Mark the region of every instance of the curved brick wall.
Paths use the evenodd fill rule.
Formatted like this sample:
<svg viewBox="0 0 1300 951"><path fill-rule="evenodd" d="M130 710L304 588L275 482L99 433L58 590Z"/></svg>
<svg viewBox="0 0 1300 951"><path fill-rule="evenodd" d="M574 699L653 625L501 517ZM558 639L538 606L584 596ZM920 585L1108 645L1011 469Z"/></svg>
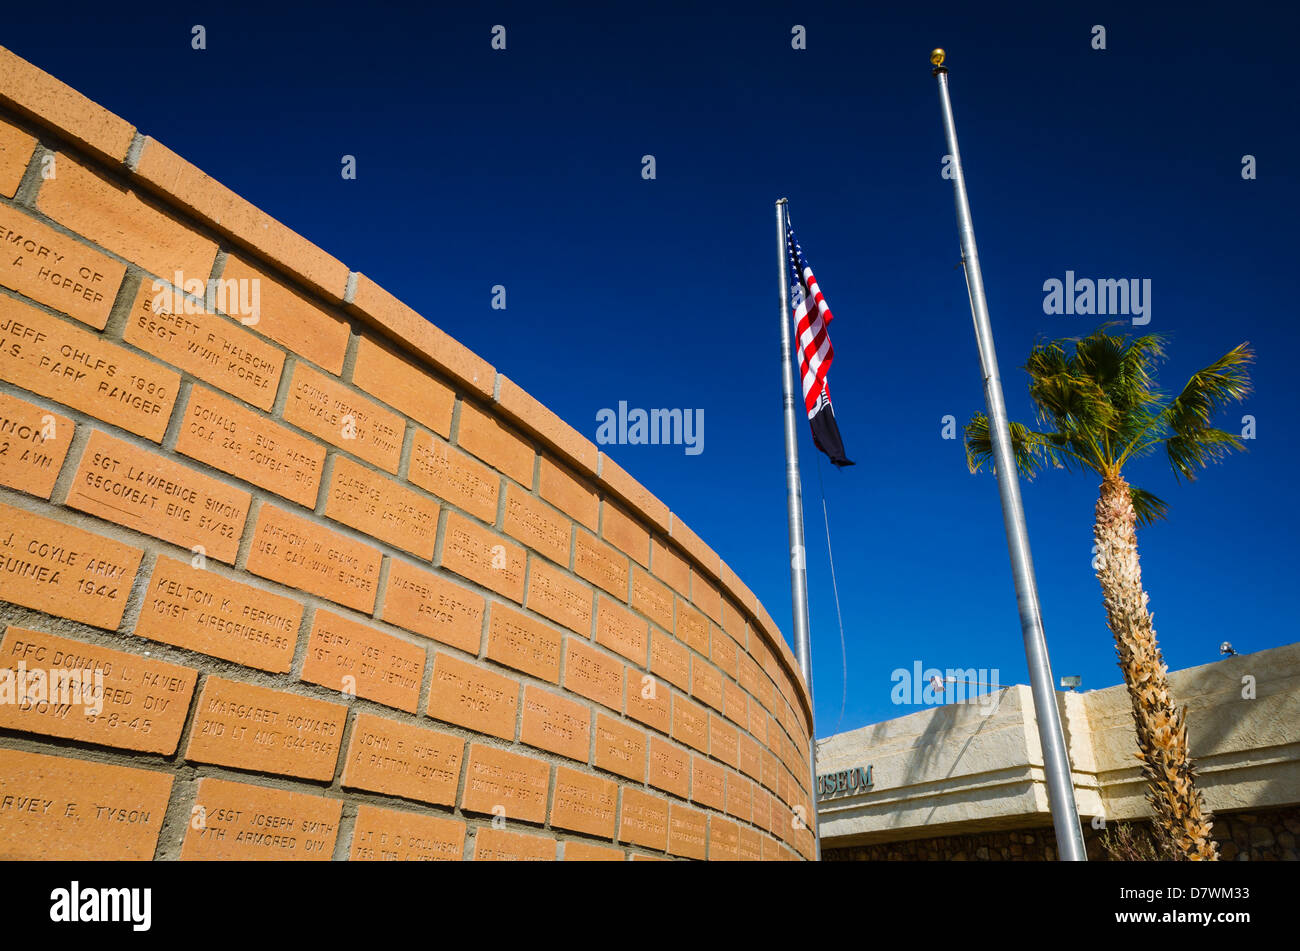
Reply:
<svg viewBox="0 0 1300 951"><path fill-rule="evenodd" d="M812 814L808 777L809 701L789 648L762 604L710 548L611 459L495 369L373 283L245 202L160 144L0 47L0 671L0 792L0 858L790 858L811 856L812 834L793 817ZM16 673L57 669L98 670L104 678L98 717L38 694L16 703ZM159 301L153 280L230 281L223 305Z"/></svg>

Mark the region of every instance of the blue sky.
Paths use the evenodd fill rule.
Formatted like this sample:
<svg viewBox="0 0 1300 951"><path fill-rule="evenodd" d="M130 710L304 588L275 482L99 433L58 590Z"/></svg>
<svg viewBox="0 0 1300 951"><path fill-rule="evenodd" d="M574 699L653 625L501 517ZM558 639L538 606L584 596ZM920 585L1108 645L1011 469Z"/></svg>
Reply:
<svg viewBox="0 0 1300 951"><path fill-rule="evenodd" d="M7 9L0 41L156 138L427 315L594 439L598 411L619 405L704 410L704 452L688 456L681 446L611 446L610 454L684 518L745 579L788 633L790 626L772 201L787 195L796 232L835 315L832 390L852 470L822 466L847 636L848 703L841 721L841 657L827 562L816 453L801 423L818 735L913 712L890 703L891 671L913 665L997 669L1001 684L1028 681L994 478L967 474L959 442L940 439L942 417L983 409L979 370L957 243L950 182L940 177L944 144L929 49L944 45L1005 391L1013 419L1031 417L1021 365L1034 341L1087 333L1105 318L1043 314L1043 282L1055 276L1150 279L1151 323L1134 331L1170 334L1165 389L1245 339L1258 350L1254 395L1221 423L1236 430L1246 412L1258 420L1250 450L1180 486L1159 457L1133 465L1130 479L1171 502L1171 520L1139 532L1143 569L1165 658L1173 669L1214 661L1224 638L1244 653L1295 641L1296 417L1298 374L1282 365L1296 343L1293 219L1298 206L1295 88L1274 38L1296 36L1297 14L1268 5L1132 7L1126 4L937 4L884 10L841 4L650 5L499 4L410 11L395 3L177 6L137 1L128 7L64 4L56 30L39 4ZM1121 680L1090 560L1095 478L1051 471L1023 489L1053 668L1097 689ZM806 26L808 50L791 50L792 25ZM341 156L356 155L358 179L341 179ZM506 26L507 50L490 49L492 25ZM190 49L193 24L206 26L207 50ZM489 308L494 284L506 286L507 310ZM1256 156L1258 179L1241 179L1245 154ZM1106 27L1106 50L1091 49L1093 25ZM656 179L641 178L644 154L656 156Z"/></svg>

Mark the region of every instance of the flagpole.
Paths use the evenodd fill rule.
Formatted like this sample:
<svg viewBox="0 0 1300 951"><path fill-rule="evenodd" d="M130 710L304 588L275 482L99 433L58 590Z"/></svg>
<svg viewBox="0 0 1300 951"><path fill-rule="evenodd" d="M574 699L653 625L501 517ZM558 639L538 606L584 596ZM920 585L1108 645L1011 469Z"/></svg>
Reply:
<svg viewBox="0 0 1300 951"><path fill-rule="evenodd" d="M930 54L938 84L948 150L951 160L955 205L973 319L982 368L996 476L1002 506L1024 643L1060 861L1086 861L1086 854L1075 800L1068 755L1054 689L1054 682L1047 649L1018 478L1008 432L1008 423L957 138L948 87L944 51L938 48Z"/></svg>
<svg viewBox="0 0 1300 951"><path fill-rule="evenodd" d="M810 711L814 710L812 698L813 685L807 591L806 561L801 488L798 458L797 423L792 352L791 318L788 277L789 269L787 246L786 197L775 202L778 262L784 426L787 484L787 498L795 654L809 693ZM812 814L807 820L814 834L815 860L821 859L820 834L817 820L815 746L815 724L810 737L808 765L811 784Z"/></svg>

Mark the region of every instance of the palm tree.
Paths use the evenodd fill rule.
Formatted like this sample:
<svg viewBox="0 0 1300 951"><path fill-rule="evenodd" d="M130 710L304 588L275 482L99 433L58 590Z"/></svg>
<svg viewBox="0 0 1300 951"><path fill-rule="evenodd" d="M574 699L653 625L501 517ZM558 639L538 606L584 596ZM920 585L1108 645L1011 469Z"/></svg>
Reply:
<svg viewBox="0 0 1300 951"><path fill-rule="evenodd" d="M1192 375L1178 396L1169 401L1156 388L1152 370L1165 353L1161 334L1133 338L1109 334L1105 325L1088 336L1035 345L1025 367L1042 432L1012 421L1008 429L1019 470L1028 479L1047 466L1092 471L1102 478L1094 521L1095 566L1108 619L1131 700L1143 773L1147 781L1157 843L1168 854L1181 859L1217 860L1219 850L1212 836L1212 820L1196 788L1183 711L1175 706L1142 584L1135 527L1166 517L1167 503L1124 480L1125 463L1163 449L1177 479L1194 480L1196 470L1244 448L1239 437L1210 425L1218 410L1251 392L1247 366L1255 355L1245 342ZM992 459L988 418L979 412L964 429L967 463L973 473Z"/></svg>

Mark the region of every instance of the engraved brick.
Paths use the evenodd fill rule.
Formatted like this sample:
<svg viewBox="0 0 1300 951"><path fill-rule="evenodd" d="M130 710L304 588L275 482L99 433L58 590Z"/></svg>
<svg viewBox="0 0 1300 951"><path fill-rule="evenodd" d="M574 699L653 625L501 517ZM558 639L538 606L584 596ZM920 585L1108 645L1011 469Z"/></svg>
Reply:
<svg viewBox="0 0 1300 951"><path fill-rule="evenodd" d="M143 553L139 549L63 523L0 503L0 579L3 600L113 631L119 626Z"/></svg>
<svg viewBox="0 0 1300 951"><path fill-rule="evenodd" d="M26 694L0 705L0 727L128 749L170 755L175 753L197 677L197 670L45 633L11 626L7 628L0 646L0 669L8 669L12 684L24 688ZM29 677L39 670L44 688L33 703Z"/></svg>
<svg viewBox="0 0 1300 951"><path fill-rule="evenodd" d="M626 600L628 596L629 562L626 556L582 530L575 530L575 553L574 570L578 575L611 593L621 600Z"/></svg>
<svg viewBox="0 0 1300 951"><path fill-rule="evenodd" d="M337 456L334 461L325 513L328 517L426 560L432 558L436 539L439 507L437 503L345 457Z"/></svg>
<svg viewBox="0 0 1300 951"><path fill-rule="evenodd" d="M435 379L422 368L364 335L360 337L352 379L353 383L371 395L431 429L446 439L449 435L455 395L453 391Z"/></svg>
<svg viewBox="0 0 1300 951"><path fill-rule="evenodd" d="M652 673L685 691L690 687L690 652L688 648L662 632L655 630L651 634L651 645L650 668Z"/></svg>
<svg viewBox="0 0 1300 951"><path fill-rule="evenodd" d="M486 655L489 659L553 683L559 683L562 634L522 612L511 609L499 604L494 604L490 607L488 638Z"/></svg>
<svg viewBox="0 0 1300 951"><path fill-rule="evenodd" d="M334 775L347 710L346 706L209 675L205 681L196 708L185 760L327 781Z"/></svg>
<svg viewBox="0 0 1300 951"><path fill-rule="evenodd" d="M342 786L440 805L454 805L464 749L464 740L448 733L398 722L371 714L359 713L355 719L344 763Z"/></svg>
<svg viewBox="0 0 1300 951"><path fill-rule="evenodd" d="M725 680L723 684L724 692L724 715L742 728L746 727L748 723L746 694L738 685L729 680Z"/></svg>
<svg viewBox="0 0 1300 951"><path fill-rule="evenodd" d="M671 731L671 692L667 685L635 668L628 666L625 669L625 687L624 694L628 716L666 734Z"/></svg>
<svg viewBox="0 0 1300 951"><path fill-rule="evenodd" d="M72 317L98 330L103 330L126 271L125 266L34 219L17 208L0 207L0 242L7 250L0 258L0 284ZM0 148L4 137L0 132Z"/></svg>
<svg viewBox="0 0 1300 951"><path fill-rule="evenodd" d="M526 607L584 636L589 634L592 624L593 591L590 587L561 569L541 560L534 560L529 575Z"/></svg>
<svg viewBox="0 0 1300 951"><path fill-rule="evenodd" d="M227 579L212 571L160 555L156 563L134 633L139 636L280 674L290 670L303 612L302 603L237 581Z"/></svg>
<svg viewBox="0 0 1300 951"><path fill-rule="evenodd" d="M286 421L391 473L397 472L405 430L405 420L373 401L353 392L337 381L299 362L294 368L283 416Z"/></svg>
<svg viewBox="0 0 1300 951"><path fill-rule="evenodd" d="M645 570L633 564L631 583L631 606L648 617L656 624L668 631L673 630L674 624L673 609L674 605L672 592L669 588L656 580Z"/></svg>
<svg viewBox="0 0 1300 951"><path fill-rule="evenodd" d="M690 570L688 564L680 553L657 537L652 539L652 556L651 569L655 576L667 583L681 596L689 596L690 588Z"/></svg>
<svg viewBox="0 0 1300 951"><path fill-rule="evenodd" d="M503 374L498 374L496 389L496 407L506 415L519 421L523 428L532 431L555 448L581 470L591 474L596 473L598 453L594 444Z"/></svg>
<svg viewBox="0 0 1300 951"><path fill-rule="evenodd" d="M733 767L738 767L739 758L738 745L738 730L716 714L710 714L709 721L709 748L711 756Z"/></svg>
<svg viewBox="0 0 1300 951"><path fill-rule="evenodd" d="M217 249L216 243L186 227L135 188L125 187L80 164L69 155L61 152L55 158L56 175L43 183L37 197L37 209L63 225L139 266L150 274L172 280L176 272L181 272L186 280L198 279L206 282L212 271Z"/></svg>
<svg viewBox="0 0 1300 951"><path fill-rule="evenodd" d="M88 414L158 443L163 437L178 391L181 376L170 369L11 298L0 296L0 379Z"/></svg>
<svg viewBox="0 0 1300 951"><path fill-rule="evenodd" d="M676 604L676 627L674 632L677 638L702 655L707 656L709 652L708 622L706 616L679 597Z"/></svg>
<svg viewBox="0 0 1300 951"><path fill-rule="evenodd" d="M788 856L780 844L769 836L761 835L761 861L773 861L786 860Z"/></svg>
<svg viewBox="0 0 1300 951"><path fill-rule="evenodd" d="M624 607L601 594L599 601L596 624L596 641L641 666L646 666L649 635L649 624Z"/></svg>
<svg viewBox="0 0 1300 951"><path fill-rule="evenodd" d="M623 787L621 811L618 840L656 850L664 850L667 846L669 804L667 800L630 787Z"/></svg>
<svg viewBox="0 0 1300 951"><path fill-rule="evenodd" d="M447 579L397 559L390 559L381 618L388 622L474 654L478 653L482 633L485 599L480 595Z"/></svg>
<svg viewBox="0 0 1300 951"><path fill-rule="evenodd" d="M550 814L550 826L609 839L614 838L616 823L617 785L614 781L562 767L557 767L555 792Z"/></svg>
<svg viewBox="0 0 1300 951"><path fill-rule="evenodd" d="M588 484L543 454L540 467L539 493L543 498L592 531L598 528L598 500L595 490Z"/></svg>
<svg viewBox="0 0 1300 951"><path fill-rule="evenodd" d="M691 588L691 600L712 620L719 625L722 621L721 597L717 587L712 582L696 571L692 570Z"/></svg>
<svg viewBox="0 0 1300 951"><path fill-rule="evenodd" d="M752 782L736 772L728 772L726 779L726 801L725 812L748 823L751 819L751 810Z"/></svg>
<svg viewBox="0 0 1300 951"><path fill-rule="evenodd" d="M136 447L96 429L91 434L67 497L68 506L190 549L202 548L206 556L231 564L235 559L251 500L250 494L163 456Z"/></svg>
<svg viewBox="0 0 1300 951"><path fill-rule="evenodd" d="M729 637L721 628L711 625L710 659L729 677L734 678L738 675L740 649L738 644Z"/></svg>
<svg viewBox="0 0 1300 951"><path fill-rule="evenodd" d="M544 822L548 798L549 766L545 761L471 742L461 806L464 811L500 816L502 808L507 821Z"/></svg>
<svg viewBox="0 0 1300 951"><path fill-rule="evenodd" d="M625 854L623 850L577 842L565 842L564 847L563 861L626 861Z"/></svg>
<svg viewBox="0 0 1300 951"><path fill-rule="evenodd" d="M441 556L441 565L451 571L520 603L523 599L525 579L525 549L500 535L453 512L448 512Z"/></svg>
<svg viewBox="0 0 1300 951"><path fill-rule="evenodd" d="M668 532L671 522L671 517L667 506L650 492L607 455L601 452L600 461L600 481L613 490L614 493L627 501L631 507L647 518L661 531Z"/></svg>
<svg viewBox="0 0 1300 951"><path fill-rule="evenodd" d="M681 695L674 695L672 700L673 716L672 737L680 742L684 742L702 752L708 752L708 714L703 707Z"/></svg>
<svg viewBox="0 0 1300 951"><path fill-rule="evenodd" d="M774 792L778 789L779 771L779 762L774 754L769 750L763 750L760 755L761 763L761 770L760 783Z"/></svg>
<svg viewBox="0 0 1300 951"><path fill-rule="evenodd" d="M50 496L67 454L75 428L73 421L67 417L8 394L0 393L0 451L0 484L46 499Z"/></svg>
<svg viewBox="0 0 1300 951"><path fill-rule="evenodd" d="M557 840L548 836L512 832L491 828L480 828L475 837L474 861L554 861L556 856Z"/></svg>
<svg viewBox="0 0 1300 951"><path fill-rule="evenodd" d="M135 132L132 126L42 70L6 49L0 47L0 74L5 77L3 99L21 114L34 116L44 124L60 130L65 136L95 153L114 162L123 160Z"/></svg>
<svg viewBox="0 0 1300 951"><path fill-rule="evenodd" d="M706 859L706 848L707 830L706 813L674 802L670 804L668 850L672 855L702 860Z"/></svg>
<svg viewBox="0 0 1300 951"><path fill-rule="evenodd" d="M731 599L724 598L721 625L728 635L739 645L747 644L747 622L743 614Z"/></svg>
<svg viewBox="0 0 1300 951"><path fill-rule="evenodd" d="M324 447L204 387L195 386L191 392L175 447L176 451L311 509L316 505L326 452Z"/></svg>
<svg viewBox="0 0 1300 951"><path fill-rule="evenodd" d="M9 198L14 197L34 150L37 141L35 137L4 121L0 121L0 195Z"/></svg>
<svg viewBox="0 0 1300 951"><path fill-rule="evenodd" d="M349 861L461 861L463 857L466 823L459 820L422 815L361 804L353 831Z"/></svg>
<svg viewBox="0 0 1300 951"><path fill-rule="evenodd" d="M180 856L182 860L228 860L327 861L332 858L339 830L343 802L337 799L211 778L201 778L193 807L204 820L198 829L194 820L188 823Z"/></svg>
<svg viewBox="0 0 1300 951"><path fill-rule="evenodd" d="M518 681L440 652L434 659L431 684L426 713L430 717L508 740L514 740L520 688Z"/></svg>
<svg viewBox="0 0 1300 951"><path fill-rule="evenodd" d="M720 559L716 553L674 513L671 528L671 538L693 559L711 574L717 574L719 570ZM692 565L692 573L696 570Z"/></svg>
<svg viewBox="0 0 1300 951"><path fill-rule="evenodd" d="M762 835L757 830L741 825L738 829L737 856L739 861L761 861L761 843Z"/></svg>
<svg viewBox="0 0 1300 951"><path fill-rule="evenodd" d="M723 767L699 755L693 755L691 769L692 776L690 800L721 811L725 805L725 771Z"/></svg>
<svg viewBox="0 0 1300 951"><path fill-rule="evenodd" d="M495 523L501 476L486 465L423 430L416 430L408 478L414 484L419 486L488 523Z"/></svg>
<svg viewBox="0 0 1300 951"><path fill-rule="evenodd" d="M651 736L649 742L648 774L647 781L649 785L663 790L684 799L688 798L690 782L690 754L685 750L655 736Z"/></svg>
<svg viewBox="0 0 1300 951"><path fill-rule="evenodd" d="M499 423L495 418L469 403L462 401L457 438L458 445L512 478L527 488L533 488L534 449L513 432Z"/></svg>
<svg viewBox="0 0 1300 951"><path fill-rule="evenodd" d="M739 826L731 821L714 815L709 817L709 825L708 836L709 840L708 855L710 861L738 861L740 857L739 852Z"/></svg>
<svg viewBox="0 0 1300 951"><path fill-rule="evenodd" d="M530 548L567 567L569 560L571 525L567 518L549 507L543 502L512 485L507 487L504 523L504 528L507 533Z"/></svg>
<svg viewBox="0 0 1300 951"><path fill-rule="evenodd" d="M748 730L756 739L760 745L766 745L767 739L767 716L758 703L751 698L749 702Z"/></svg>
<svg viewBox="0 0 1300 951"><path fill-rule="evenodd" d="M255 314L242 298L238 306L232 306L226 311L229 315L301 356L336 375L341 371L350 333L349 324L342 319L326 313L314 304L311 299L276 280L232 254L227 260L221 276L222 281L252 282L257 281L259 307Z"/></svg>
<svg viewBox="0 0 1300 951"><path fill-rule="evenodd" d="M756 689L761 672L752 657L745 653L741 653L738 659L738 667L737 680L740 686L749 694L753 694Z"/></svg>
<svg viewBox="0 0 1300 951"><path fill-rule="evenodd" d="M522 742L585 763L587 762L591 733L591 712L585 705L531 685L526 685L524 695L522 724L520 738Z"/></svg>
<svg viewBox="0 0 1300 951"><path fill-rule="evenodd" d="M723 710L723 678L720 672L710 664L693 655L691 663L692 669L692 683L691 690L692 696L718 711Z"/></svg>
<svg viewBox="0 0 1300 951"><path fill-rule="evenodd" d="M650 543L648 531L621 509L611 505L606 500L602 504L603 512L602 537L645 567L649 566Z"/></svg>
<svg viewBox="0 0 1300 951"><path fill-rule="evenodd" d="M620 720L598 713L596 717L596 726L594 766L639 782L645 782L647 738L645 732Z"/></svg>
<svg viewBox="0 0 1300 951"><path fill-rule="evenodd" d="M274 403L285 357L283 352L237 324L213 313L185 314L168 288L155 289L155 283L146 277L138 290L124 329L124 339L135 346L262 410L269 410Z"/></svg>
<svg viewBox="0 0 1300 951"><path fill-rule="evenodd" d="M0 816L0 860L152 860L170 796L174 777L168 773L111 765L67 757L0 749Z"/></svg>
<svg viewBox="0 0 1300 951"><path fill-rule="evenodd" d="M411 713L416 713L426 657L424 648L394 636L319 608L316 613L301 674L302 680L340 691L350 688L358 696Z"/></svg>
<svg viewBox="0 0 1300 951"><path fill-rule="evenodd" d="M623 678L623 664L616 659L593 648L584 641L571 637L567 639L564 680L565 689L602 704L618 712L622 713Z"/></svg>
<svg viewBox="0 0 1300 951"><path fill-rule="evenodd" d="M328 599L366 613L373 611L382 554L376 549L351 539L269 504L264 504L260 509L254 536L245 567L249 572Z"/></svg>

